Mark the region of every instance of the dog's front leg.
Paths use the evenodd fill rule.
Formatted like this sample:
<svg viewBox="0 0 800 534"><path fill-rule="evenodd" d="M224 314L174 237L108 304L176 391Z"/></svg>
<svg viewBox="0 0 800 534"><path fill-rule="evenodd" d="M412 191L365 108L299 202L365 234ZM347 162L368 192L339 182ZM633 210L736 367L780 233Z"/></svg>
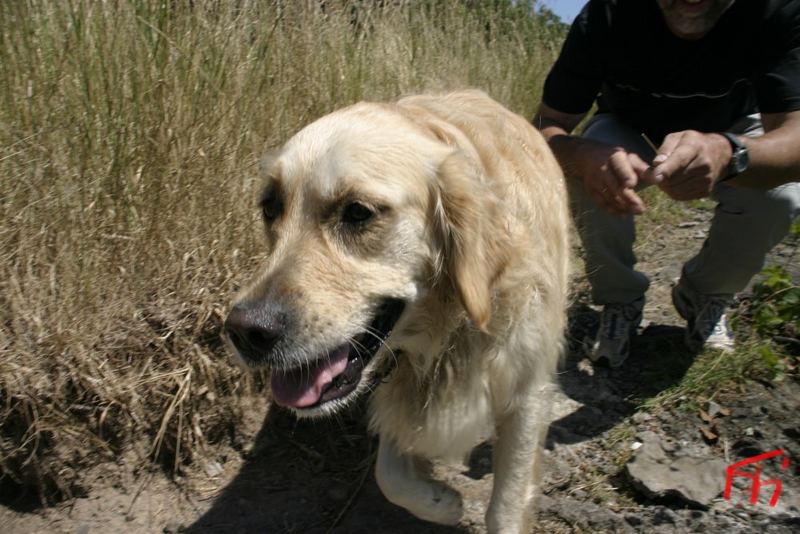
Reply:
<svg viewBox="0 0 800 534"><path fill-rule="evenodd" d="M441 483L431 480L419 472L414 456L402 454L389 440L381 438L376 463L376 480L385 497L391 502L406 509L420 519L441 524L450 525L457 524L462 514L462 502L459 494Z"/></svg>
<svg viewBox="0 0 800 534"><path fill-rule="evenodd" d="M529 527L528 523L533 510L532 502L537 492L541 477L540 453L549 418L549 387L531 390L524 404L510 414L498 425L496 441L493 448L493 461L494 483L490 504L486 514L486 523L489 532L493 534L514 534L528 532Z"/></svg>

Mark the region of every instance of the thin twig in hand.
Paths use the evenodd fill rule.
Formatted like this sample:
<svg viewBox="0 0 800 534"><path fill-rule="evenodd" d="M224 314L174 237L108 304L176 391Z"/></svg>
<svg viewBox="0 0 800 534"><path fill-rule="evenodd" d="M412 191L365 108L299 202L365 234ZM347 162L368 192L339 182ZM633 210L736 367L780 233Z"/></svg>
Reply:
<svg viewBox="0 0 800 534"><path fill-rule="evenodd" d="M642 133L641 136L650 148L651 148L655 155L658 155L658 149L645 133Z"/></svg>

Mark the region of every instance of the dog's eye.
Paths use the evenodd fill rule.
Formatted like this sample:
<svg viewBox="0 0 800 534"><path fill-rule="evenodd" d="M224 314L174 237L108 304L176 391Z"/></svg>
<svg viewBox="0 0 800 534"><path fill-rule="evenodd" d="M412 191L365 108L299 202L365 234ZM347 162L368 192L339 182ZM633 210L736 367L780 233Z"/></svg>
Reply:
<svg viewBox="0 0 800 534"><path fill-rule="evenodd" d="M363 204L356 202L354 202L349 204L343 209L342 220L344 223L353 224L363 223L372 218L374 214L372 210Z"/></svg>
<svg viewBox="0 0 800 534"><path fill-rule="evenodd" d="M277 194L269 194L260 202L262 213L266 221L270 222L279 217L283 209L282 201Z"/></svg>

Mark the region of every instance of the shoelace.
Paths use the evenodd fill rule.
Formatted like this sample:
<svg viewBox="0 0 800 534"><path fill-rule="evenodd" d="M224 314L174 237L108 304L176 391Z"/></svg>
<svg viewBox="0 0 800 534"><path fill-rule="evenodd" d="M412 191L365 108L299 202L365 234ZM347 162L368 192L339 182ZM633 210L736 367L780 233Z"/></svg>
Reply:
<svg viewBox="0 0 800 534"><path fill-rule="evenodd" d="M725 332L720 320L725 313L728 304L727 300L721 299L710 298L706 300L697 318L700 320L700 331L708 335Z"/></svg>

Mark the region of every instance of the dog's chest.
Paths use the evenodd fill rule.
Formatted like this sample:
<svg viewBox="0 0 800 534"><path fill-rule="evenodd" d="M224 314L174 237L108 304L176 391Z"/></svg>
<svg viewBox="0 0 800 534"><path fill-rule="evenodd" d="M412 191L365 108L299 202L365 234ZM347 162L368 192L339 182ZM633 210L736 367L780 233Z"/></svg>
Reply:
<svg viewBox="0 0 800 534"><path fill-rule="evenodd" d="M397 367L388 381L376 390L371 403L371 427L384 439L389 437L402 451L423 456L462 460L475 445L492 437L494 432L491 390L485 369L471 371L461 366L442 363L424 380L414 374L406 363Z"/></svg>

